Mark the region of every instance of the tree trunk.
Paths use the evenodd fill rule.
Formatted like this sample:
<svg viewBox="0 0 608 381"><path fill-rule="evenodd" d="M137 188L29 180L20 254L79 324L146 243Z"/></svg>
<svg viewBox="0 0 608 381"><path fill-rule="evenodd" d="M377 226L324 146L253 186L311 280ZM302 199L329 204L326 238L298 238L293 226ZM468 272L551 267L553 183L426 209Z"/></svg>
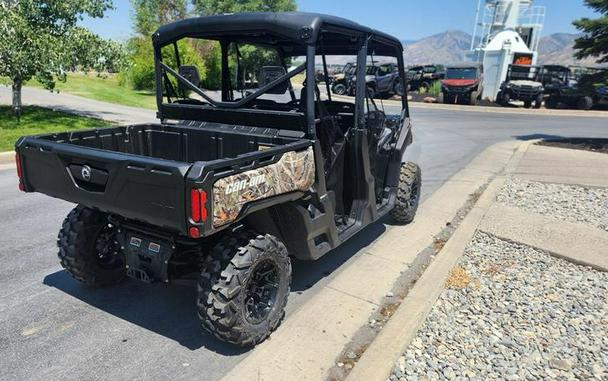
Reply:
<svg viewBox="0 0 608 381"><path fill-rule="evenodd" d="M22 107L21 98L22 82L21 78L14 78L12 85L12 106L13 112L17 117L21 117Z"/></svg>

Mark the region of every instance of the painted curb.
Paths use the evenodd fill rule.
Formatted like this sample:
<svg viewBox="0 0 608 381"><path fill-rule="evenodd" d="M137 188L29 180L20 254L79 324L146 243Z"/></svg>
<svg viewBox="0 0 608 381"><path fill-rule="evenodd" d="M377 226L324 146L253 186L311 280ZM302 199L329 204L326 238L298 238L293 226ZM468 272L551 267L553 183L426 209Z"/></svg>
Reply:
<svg viewBox="0 0 608 381"><path fill-rule="evenodd" d="M505 181L505 173L509 173L509 169L515 168L530 145L535 144L536 140L524 142L520 145L509 161L504 171L493 180L446 244L415 284L386 325L363 354L346 379L350 381L384 380L388 378L397 360L415 336L420 326L425 320L444 288L445 282L473 236L485 214L494 203L497 195Z"/></svg>

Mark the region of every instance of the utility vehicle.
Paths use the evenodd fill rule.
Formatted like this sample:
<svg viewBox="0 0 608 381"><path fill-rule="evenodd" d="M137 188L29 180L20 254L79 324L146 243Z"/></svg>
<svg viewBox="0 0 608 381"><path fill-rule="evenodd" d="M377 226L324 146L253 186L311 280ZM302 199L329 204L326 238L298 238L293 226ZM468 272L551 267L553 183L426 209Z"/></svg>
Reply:
<svg viewBox="0 0 608 381"><path fill-rule="evenodd" d="M440 95L439 103L453 104L454 103L463 103L472 105L476 105L481 96L481 91L483 87L483 66L478 63L463 63L447 67L446 72L445 79L441 81L442 85L442 91Z"/></svg>
<svg viewBox="0 0 608 381"><path fill-rule="evenodd" d="M541 107L544 97L544 89L540 76L541 69L539 66L523 65L515 65L513 64L508 67L505 81L501 85L496 98L497 103L507 107L511 101L523 101L525 109L533 106L537 109Z"/></svg>
<svg viewBox="0 0 608 381"><path fill-rule="evenodd" d="M579 75L574 71L577 69L572 70L572 76L575 78L555 87L552 92L546 100L547 108L556 108L561 105L571 108L576 108L580 110L588 110L596 106L604 106L608 105L608 70L588 68L583 69L578 68Z"/></svg>
<svg viewBox="0 0 608 381"><path fill-rule="evenodd" d="M427 93L434 83L445 78L445 72L442 65L425 65L423 66L414 66L408 69L406 73L406 82L408 91L418 91L421 93Z"/></svg>
<svg viewBox="0 0 608 381"><path fill-rule="evenodd" d="M400 224L414 219L420 195L420 168L414 163L401 161L412 137L407 98L403 96L396 112L386 113L365 95L365 71L356 71L358 91L353 103L332 100L327 81L324 97L314 81L291 83L299 73L315 78L315 61L321 59L327 79L326 55L354 55L358 67L365 67L369 55L393 57L403 74L403 49L399 39L341 18L317 14L297 13L245 13L187 19L160 27L152 36L156 76L156 98L160 123L135 125L23 137L15 144L19 186L24 192L39 192L79 204L65 218L58 237L60 263L73 277L89 286L114 285L129 276L145 282L169 282L183 278L197 281L197 311L204 328L220 339L246 347L262 342L280 323L290 290L292 258L315 261L388 213ZM221 53L220 92L202 89L200 69L186 61L179 46L194 41L200 46L217 44ZM304 62L289 72L287 68L292 62ZM245 82L259 86L244 92Z"/></svg>
<svg viewBox="0 0 608 381"><path fill-rule="evenodd" d="M401 96L403 95L403 89L397 65L393 63L383 63L381 64L368 64L366 67L366 73L365 77L366 85L366 90L370 98L374 98L378 95L386 96L395 94ZM348 94L355 95L356 93L357 85L356 87L357 80L356 76L351 76L348 88Z"/></svg>

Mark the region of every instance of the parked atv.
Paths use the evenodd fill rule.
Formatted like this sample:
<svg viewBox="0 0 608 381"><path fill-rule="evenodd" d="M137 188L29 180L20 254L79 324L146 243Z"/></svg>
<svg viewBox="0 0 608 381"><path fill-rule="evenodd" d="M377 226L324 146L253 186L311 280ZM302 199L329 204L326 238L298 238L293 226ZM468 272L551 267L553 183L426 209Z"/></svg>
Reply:
<svg viewBox="0 0 608 381"><path fill-rule="evenodd" d="M544 95L544 89L539 77L540 71L540 66L518 65L509 65L505 81L501 85L495 101L503 106L508 106L511 101L523 101L525 109L533 106L538 109L542 106Z"/></svg>
<svg viewBox="0 0 608 381"><path fill-rule="evenodd" d="M365 70L358 71L355 104L331 99L331 91L324 100L316 83L309 81L296 93L291 83L298 74L305 73L307 78L315 78L315 61L328 55L355 55L359 67L364 67L370 53L396 58L398 72L404 74L402 43L396 38L341 18L316 14L294 12L229 14L189 19L162 26L152 35L159 123L115 127L23 137L15 144L19 188L26 192L39 192L78 204L65 219L58 236L60 263L73 278L91 287L112 286L129 277L148 283L191 279L197 288L196 308L202 327L221 340L243 346L253 346L267 338L283 320L292 278L292 259L317 260L372 223L389 214L399 224L413 221L420 200L421 172L415 163L401 161L412 137L407 99L402 97L399 109L388 115L366 96ZM217 45L221 53L220 94L202 89L198 66L178 64L185 61L179 42L186 37ZM234 55L243 45L263 58L253 67ZM289 72L285 69L294 57L303 57L307 60ZM234 79L233 72L258 87L244 92L245 80ZM42 209L38 218L46 218ZM328 77L325 64L323 79Z"/></svg>
<svg viewBox="0 0 608 381"><path fill-rule="evenodd" d="M440 103L452 104L456 103L465 104L476 105L481 96L481 92L483 85L483 65L476 63L466 63L447 67L446 72L445 79L441 81L442 87L442 92L439 98Z"/></svg>
<svg viewBox="0 0 608 381"><path fill-rule="evenodd" d="M434 83L445 78L445 73L442 66L438 65L426 65L422 66L416 66L409 68L406 74L407 91L417 91L421 93L427 93Z"/></svg>

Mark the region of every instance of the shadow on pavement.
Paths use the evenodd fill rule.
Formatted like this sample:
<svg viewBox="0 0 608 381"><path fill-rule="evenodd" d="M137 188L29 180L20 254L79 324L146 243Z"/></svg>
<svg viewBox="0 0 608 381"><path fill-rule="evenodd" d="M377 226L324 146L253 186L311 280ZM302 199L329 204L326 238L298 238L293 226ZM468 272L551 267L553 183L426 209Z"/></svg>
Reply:
<svg viewBox="0 0 608 381"><path fill-rule="evenodd" d="M45 276L43 283L57 289L107 313L175 341L192 351L202 347L220 354L228 356L239 355L249 350L225 343L204 332L198 319L195 305L196 291L194 284L190 286L177 284L168 285L156 283L148 284L129 279L117 286L97 289L88 288L72 278L63 270ZM369 226L354 236L338 248L316 261L303 261L293 260L293 271L292 292L301 293L332 273L353 256L380 236L386 229L383 223L386 218Z"/></svg>
<svg viewBox="0 0 608 381"><path fill-rule="evenodd" d="M96 289L89 288L74 280L64 271L60 271L47 275L44 279L44 284L58 289L90 305L119 318L168 338L174 340L190 350L196 350L202 347L222 355L231 356L242 354L248 350L225 343L204 332L198 320L195 305L196 288L177 285L168 286L164 284L146 284L129 279L118 286Z"/></svg>

